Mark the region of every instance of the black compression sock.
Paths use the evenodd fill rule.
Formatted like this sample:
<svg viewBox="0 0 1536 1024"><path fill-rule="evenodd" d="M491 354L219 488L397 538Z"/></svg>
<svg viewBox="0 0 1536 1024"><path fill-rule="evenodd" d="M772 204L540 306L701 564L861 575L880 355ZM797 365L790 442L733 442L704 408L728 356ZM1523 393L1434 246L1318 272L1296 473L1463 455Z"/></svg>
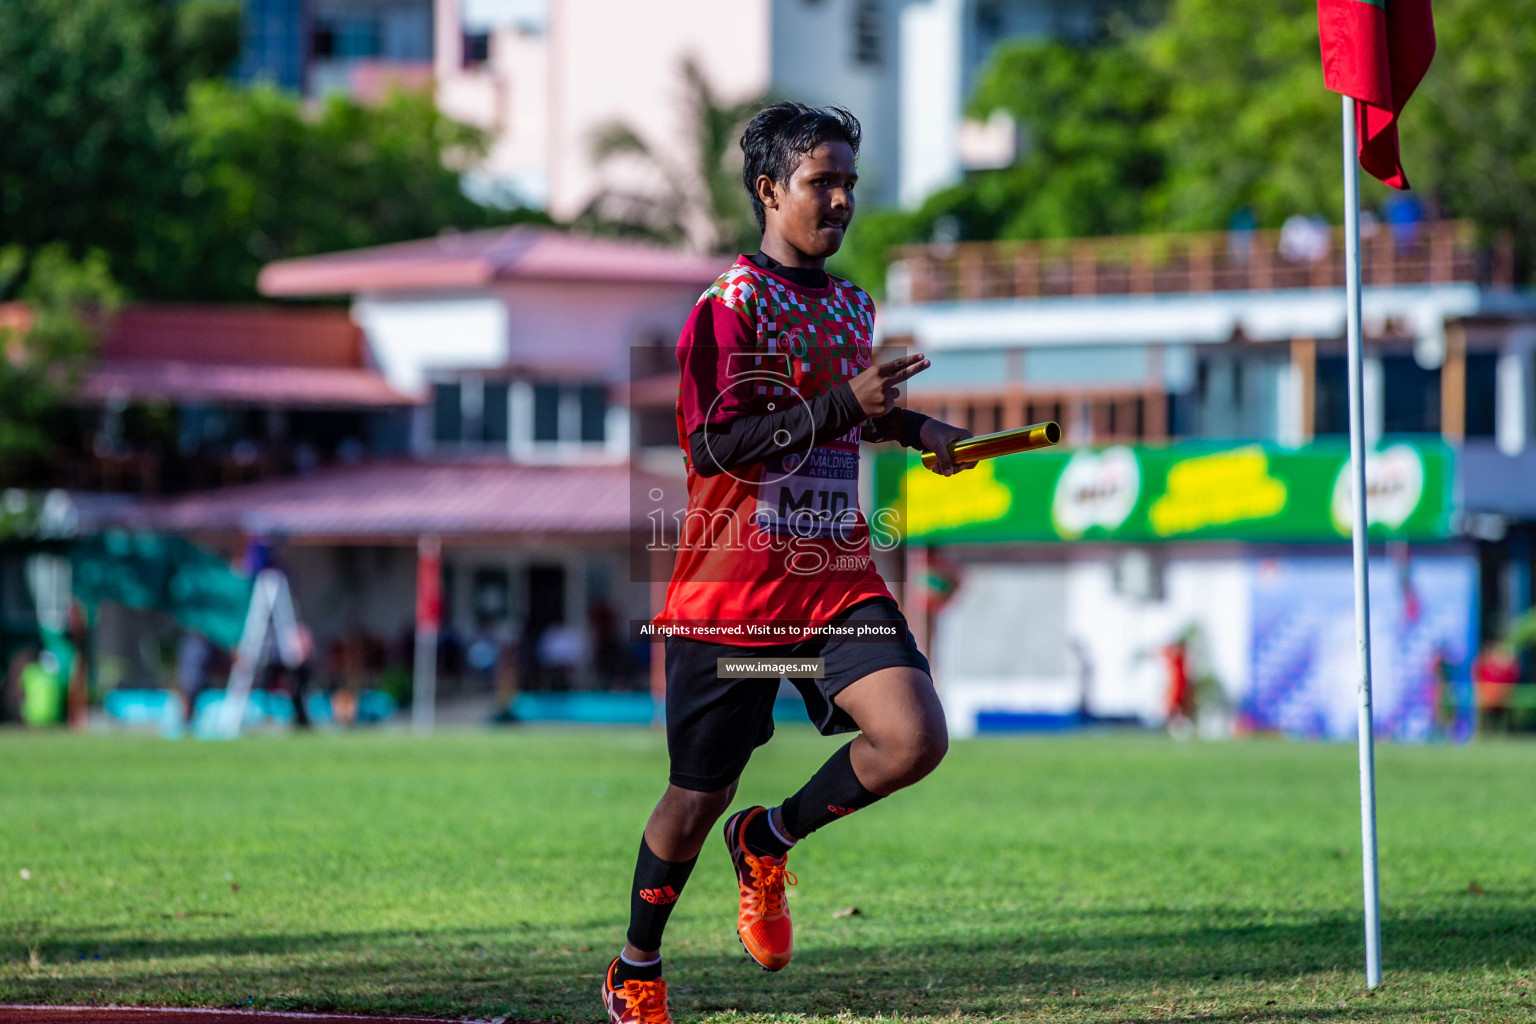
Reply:
<svg viewBox="0 0 1536 1024"><path fill-rule="evenodd" d="M871 804L881 798L862 786L853 769L850 743L837 751L797 793L785 800L781 808L782 818L787 829L795 838L803 838L828 823Z"/></svg>
<svg viewBox="0 0 1536 1024"><path fill-rule="evenodd" d="M632 980L641 981L653 981L660 978L662 972L661 959L659 955L652 963L644 964L634 964L624 958L621 954L613 968L613 980L617 986L621 986L626 981Z"/></svg>
<svg viewBox="0 0 1536 1024"><path fill-rule="evenodd" d="M627 937L632 947L642 950L660 949L662 934L672 910L697 861L697 857L685 862L666 862L655 856L642 836L632 888L631 914Z"/></svg>
<svg viewBox="0 0 1536 1024"><path fill-rule="evenodd" d="M770 820L771 810L766 810L750 820L742 836L744 844L754 855L778 858L785 856L794 843L785 839L773 828Z"/></svg>

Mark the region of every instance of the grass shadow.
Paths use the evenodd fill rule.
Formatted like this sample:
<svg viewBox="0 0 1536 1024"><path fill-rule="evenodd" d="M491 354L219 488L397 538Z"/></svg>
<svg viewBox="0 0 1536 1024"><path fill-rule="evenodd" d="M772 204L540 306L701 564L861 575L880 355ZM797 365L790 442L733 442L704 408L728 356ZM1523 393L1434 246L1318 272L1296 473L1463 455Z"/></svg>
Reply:
<svg viewBox="0 0 1536 1024"><path fill-rule="evenodd" d="M1430 1011L1466 1009L1435 1002L1433 978L1482 970L1514 973L1536 966L1536 921L1519 901L1487 900L1482 905L1395 915L1384 924L1384 959L1390 971L1385 993L1361 999L1361 920L1348 914L1278 922L1253 919L1251 913L1167 909L1075 911L982 935L937 930L928 936L883 936L880 921L850 920L801 928L805 940L791 970L767 977L730 945L683 945L668 958L674 1008L680 1016L782 1015L949 1018L1039 1017L1043 1019L1149 1021L1193 1014L1205 1020L1416 1020ZM609 955L591 936L616 932L612 922L578 922L562 927L412 929L144 939L82 931L57 933L25 949L13 941L0 945L0 1002L130 1002L186 1005L196 992L204 1004L297 1010L487 1016L511 1012L520 1019L594 1020L596 980ZM1481 1009L1489 1020L1517 1019L1531 999L1513 990Z"/></svg>

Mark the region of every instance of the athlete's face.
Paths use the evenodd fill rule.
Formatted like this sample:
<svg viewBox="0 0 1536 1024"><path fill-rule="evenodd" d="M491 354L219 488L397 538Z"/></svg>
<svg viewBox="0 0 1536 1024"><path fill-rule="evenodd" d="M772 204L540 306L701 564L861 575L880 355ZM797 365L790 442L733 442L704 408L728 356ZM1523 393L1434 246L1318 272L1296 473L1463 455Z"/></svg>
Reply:
<svg viewBox="0 0 1536 1024"><path fill-rule="evenodd" d="M765 207L764 252L787 265L817 266L838 251L854 212L854 189L857 178L853 150L846 142L833 141L820 144L804 155L787 182L776 182L765 175L758 178L758 193Z"/></svg>

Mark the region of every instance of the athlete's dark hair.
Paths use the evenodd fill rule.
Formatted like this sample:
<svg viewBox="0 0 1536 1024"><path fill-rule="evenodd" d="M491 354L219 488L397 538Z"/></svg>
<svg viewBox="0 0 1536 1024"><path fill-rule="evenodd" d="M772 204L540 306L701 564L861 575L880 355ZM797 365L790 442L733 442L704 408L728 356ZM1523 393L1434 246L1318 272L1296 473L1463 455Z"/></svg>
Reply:
<svg viewBox="0 0 1536 1024"><path fill-rule="evenodd" d="M766 227L765 211L755 187L758 176L765 175L779 184L788 181L804 156L824 142L845 141L858 157L862 128L853 114L840 107L815 108L804 104L786 101L767 107L754 116L741 136L740 145L743 152L743 182L749 195L760 231Z"/></svg>

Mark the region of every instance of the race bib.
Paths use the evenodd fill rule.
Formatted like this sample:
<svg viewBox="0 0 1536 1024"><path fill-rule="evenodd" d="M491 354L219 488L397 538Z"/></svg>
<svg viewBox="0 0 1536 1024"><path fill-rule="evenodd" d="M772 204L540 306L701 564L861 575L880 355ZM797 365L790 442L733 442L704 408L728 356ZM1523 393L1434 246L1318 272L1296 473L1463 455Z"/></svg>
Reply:
<svg viewBox="0 0 1536 1024"><path fill-rule="evenodd" d="M761 529L782 536L847 540L861 521L858 502L859 451L819 446L808 452L787 454L765 461L763 480L758 486L757 507L753 519Z"/></svg>

